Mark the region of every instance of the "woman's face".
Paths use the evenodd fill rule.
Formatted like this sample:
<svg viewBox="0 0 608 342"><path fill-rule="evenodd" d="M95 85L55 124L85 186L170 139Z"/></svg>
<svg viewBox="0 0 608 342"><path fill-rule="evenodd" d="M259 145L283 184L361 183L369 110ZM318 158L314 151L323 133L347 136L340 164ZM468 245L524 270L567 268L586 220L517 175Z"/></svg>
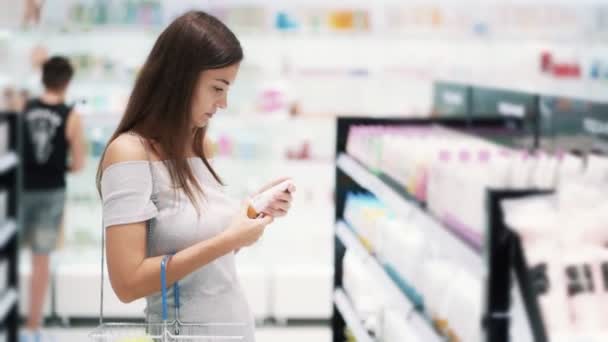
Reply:
<svg viewBox="0 0 608 342"><path fill-rule="evenodd" d="M239 69L239 64L235 64L227 67L216 69L206 70L202 72L197 83L193 99L192 112L192 122L193 128L200 128L205 127L216 112L219 107L223 109L227 107L227 98L229 87L233 84Z"/></svg>

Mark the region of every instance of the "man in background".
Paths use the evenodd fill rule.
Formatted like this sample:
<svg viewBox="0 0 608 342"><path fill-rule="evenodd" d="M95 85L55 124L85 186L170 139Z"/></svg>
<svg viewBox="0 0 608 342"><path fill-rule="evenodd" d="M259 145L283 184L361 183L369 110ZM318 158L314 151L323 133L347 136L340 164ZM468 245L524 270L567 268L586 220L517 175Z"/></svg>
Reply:
<svg viewBox="0 0 608 342"><path fill-rule="evenodd" d="M44 341L40 332L42 321L42 310L48 288L50 275L50 255L56 248L65 205L66 193L66 173L79 171L84 167L86 152L81 116L65 103L66 92L74 73L74 69L66 58L57 56L49 59L43 64L42 71L43 94L38 98L28 101L23 113L22 124L23 150L23 191L21 207L23 216L23 240L32 250L32 274L30 287L28 319L26 326L21 335L21 342Z"/></svg>

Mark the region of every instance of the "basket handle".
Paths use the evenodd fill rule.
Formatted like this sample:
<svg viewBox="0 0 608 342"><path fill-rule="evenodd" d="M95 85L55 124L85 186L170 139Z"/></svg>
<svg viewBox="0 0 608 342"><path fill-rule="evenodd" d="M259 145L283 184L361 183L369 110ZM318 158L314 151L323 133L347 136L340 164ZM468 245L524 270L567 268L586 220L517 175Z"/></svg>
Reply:
<svg viewBox="0 0 608 342"><path fill-rule="evenodd" d="M167 291L167 287L166 272L167 264L172 255L165 255L161 262L161 289L162 311L162 319L165 323L168 319L168 314ZM180 305L179 296L180 298L179 291L179 285L177 281L173 284L174 296L174 300L176 309L176 313L179 309Z"/></svg>

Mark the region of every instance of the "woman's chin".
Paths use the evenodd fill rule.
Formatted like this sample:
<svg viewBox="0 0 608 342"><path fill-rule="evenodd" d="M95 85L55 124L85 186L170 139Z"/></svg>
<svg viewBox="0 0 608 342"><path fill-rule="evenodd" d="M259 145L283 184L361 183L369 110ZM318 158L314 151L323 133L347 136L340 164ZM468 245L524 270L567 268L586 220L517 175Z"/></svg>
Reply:
<svg viewBox="0 0 608 342"><path fill-rule="evenodd" d="M209 121L205 119L194 123L195 128L204 128L208 125Z"/></svg>

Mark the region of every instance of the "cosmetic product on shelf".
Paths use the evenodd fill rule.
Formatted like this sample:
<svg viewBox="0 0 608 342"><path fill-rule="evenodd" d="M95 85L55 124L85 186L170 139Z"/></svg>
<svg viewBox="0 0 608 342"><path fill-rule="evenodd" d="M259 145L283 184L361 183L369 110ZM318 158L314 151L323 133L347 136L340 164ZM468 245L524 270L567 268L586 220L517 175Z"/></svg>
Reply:
<svg viewBox="0 0 608 342"><path fill-rule="evenodd" d="M606 246L608 235L605 228L608 204L605 200L605 181L591 183L587 173L578 173L577 177L562 181L554 194L534 196L503 201L502 206L505 213L505 223L519 235L522 241L531 279L538 296L538 300L546 330L552 339L570 334L576 332L581 336L598 333L603 334L608 333L606 312L603 306L597 304L606 301L608 293L606 283L608 252Z"/></svg>
<svg viewBox="0 0 608 342"><path fill-rule="evenodd" d="M365 263L370 261L360 260L357 256L347 251L343 260L343 288L348 295L354 308L358 315L362 319L364 326L368 327L372 335L377 335L379 329L378 324L382 310L388 302L381 288L378 283L378 279L374 279L368 271Z"/></svg>
<svg viewBox="0 0 608 342"><path fill-rule="evenodd" d="M538 153L534 154L504 147L477 137L434 126L415 127L365 126L355 126L350 129L346 147L346 151L376 174L388 176L414 199L427 205L428 210L443 221L479 235L484 235L486 221L485 196L487 188L516 189L536 188L541 189L553 189L559 180L562 163L566 169L574 167L572 159L564 157L560 154Z"/></svg>
<svg viewBox="0 0 608 342"><path fill-rule="evenodd" d="M401 342L405 341L412 342L425 342L418 334L418 332L409 322L408 317L395 310L388 309L384 311L382 318L382 331L381 342Z"/></svg>
<svg viewBox="0 0 608 342"><path fill-rule="evenodd" d="M437 254L436 247L432 243L432 236L423 220L419 220L412 217L408 220L394 215L373 195L352 193L347 195L344 218L357 234L360 240L384 267L388 275L418 309L430 313L437 325L447 335L458 337L462 341L478 339L480 332L477 325L470 317L481 317L482 300L481 293L482 280L472 275L461 265L454 263L447 256L450 251L445 250L450 246L441 246L441 252Z"/></svg>
<svg viewBox="0 0 608 342"><path fill-rule="evenodd" d="M448 333L447 335L456 337L458 341L481 341L481 330L477 319L470 318L481 318L482 314L482 282L463 269L454 273L447 286L447 292L444 299L439 308L439 313L440 317L444 317Z"/></svg>
<svg viewBox="0 0 608 342"><path fill-rule="evenodd" d="M384 205L373 196L368 194L358 194L352 193L347 196L344 217L348 222L352 224L361 241L367 249L371 251L376 249L380 238L380 234L378 224L379 220L383 218L392 217L392 215Z"/></svg>

